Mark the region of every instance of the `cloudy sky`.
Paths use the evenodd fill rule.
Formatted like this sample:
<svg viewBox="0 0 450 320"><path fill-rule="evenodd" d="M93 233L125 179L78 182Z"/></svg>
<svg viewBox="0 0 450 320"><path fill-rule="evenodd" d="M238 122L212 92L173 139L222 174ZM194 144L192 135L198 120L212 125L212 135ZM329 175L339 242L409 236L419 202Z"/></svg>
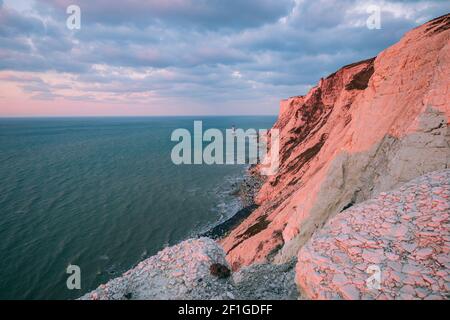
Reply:
<svg viewBox="0 0 450 320"><path fill-rule="evenodd" d="M393 0L375 1L347 0L134 0L124 1L100 0L0 0L0 116L121 115L277 114L279 99L304 93L320 79L343 65L374 56L380 51L399 40L406 31L426 21L450 11L450 0L410 1ZM81 8L81 29L69 30L66 25L67 15L66 10L73 3ZM369 29L365 23L372 13L367 11L370 5L377 5L381 10L381 29Z"/></svg>

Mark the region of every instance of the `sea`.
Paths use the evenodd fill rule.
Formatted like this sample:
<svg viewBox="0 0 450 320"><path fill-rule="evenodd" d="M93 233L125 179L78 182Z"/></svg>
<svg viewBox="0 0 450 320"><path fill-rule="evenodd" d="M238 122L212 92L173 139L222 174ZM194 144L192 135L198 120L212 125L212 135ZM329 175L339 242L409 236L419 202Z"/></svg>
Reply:
<svg viewBox="0 0 450 320"><path fill-rule="evenodd" d="M193 132L194 121L202 121L204 130L214 128L224 131L233 127L245 129L268 129L275 123L276 116L256 116L190 117L115 117L81 118L0 118L0 299L75 299L131 268L139 262L166 247L206 231L229 218L243 206L234 194L236 186L243 178L247 164L224 165L175 165L171 159L172 148L179 142L171 141L172 131L182 128ZM81 289L69 290L66 283L69 276L67 269L69 265L79 266L81 273Z"/></svg>

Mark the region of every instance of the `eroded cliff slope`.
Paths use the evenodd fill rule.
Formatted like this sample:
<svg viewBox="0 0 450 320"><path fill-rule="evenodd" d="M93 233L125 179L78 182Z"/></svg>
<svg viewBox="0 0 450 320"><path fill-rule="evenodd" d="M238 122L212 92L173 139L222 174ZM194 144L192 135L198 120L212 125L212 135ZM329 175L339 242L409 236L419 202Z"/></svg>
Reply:
<svg viewBox="0 0 450 320"><path fill-rule="evenodd" d="M390 190L425 173L450 167L449 115L450 111L450 14L435 19L407 33L400 42L380 53L377 57L346 66L324 79L305 96L294 97L281 102L279 119L273 127L280 130L280 169L276 175L268 177L258 194L256 200L260 207L226 237L220 241L227 254L227 260L235 271L245 265L268 260L283 263L295 256L316 230L321 228L331 218L340 212L385 191Z"/></svg>

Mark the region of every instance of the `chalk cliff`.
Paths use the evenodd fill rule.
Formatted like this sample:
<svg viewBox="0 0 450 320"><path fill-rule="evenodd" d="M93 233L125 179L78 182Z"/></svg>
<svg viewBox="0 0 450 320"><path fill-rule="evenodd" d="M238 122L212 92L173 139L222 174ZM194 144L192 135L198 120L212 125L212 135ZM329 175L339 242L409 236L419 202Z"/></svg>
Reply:
<svg viewBox="0 0 450 320"><path fill-rule="evenodd" d="M398 186L428 172L450 167L449 115L450 109L450 14L435 19L409 32L396 44L382 52L376 57L349 65L321 80L307 95L290 98L281 102L279 118L273 128L280 129L280 170L274 175L268 177L256 197L259 208L220 242L227 254L227 259L234 270L253 263L270 260L280 264L294 257L317 230L322 228L327 221L345 209Z"/></svg>

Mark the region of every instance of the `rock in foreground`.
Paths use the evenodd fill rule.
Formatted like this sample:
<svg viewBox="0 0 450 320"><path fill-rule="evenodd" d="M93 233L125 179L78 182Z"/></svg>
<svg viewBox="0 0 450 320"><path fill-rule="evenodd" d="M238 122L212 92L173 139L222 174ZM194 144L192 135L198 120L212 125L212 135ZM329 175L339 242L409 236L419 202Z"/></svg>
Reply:
<svg viewBox="0 0 450 320"><path fill-rule="evenodd" d="M328 222L325 227L314 235L311 239L299 252L296 270L296 281L301 291L308 297L314 299L448 299L450 294L450 219L450 170L431 173L416 179L394 191L381 194L376 198L355 206L339 214ZM365 281L371 276L367 272L369 267L381 270L381 281L379 290L373 286L370 290Z"/></svg>
<svg viewBox="0 0 450 320"><path fill-rule="evenodd" d="M201 299L227 299L227 293L230 286L230 279L220 279L210 273L210 265L217 264L228 266L223 251L212 239L204 238L187 240L175 246L164 249L157 254L138 264L135 268L128 271L118 278L112 280L82 297L82 299L105 300L122 300L126 299L149 300Z"/></svg>
<svg viewBox="0 0 450 320"><path fill-rule="evenodd" d="M208 238L187 240L175 246L166 248L153 257L143 261L120 277L112 280L84 296L80 299L95 300L204 300L218 299L223 300L246 299L277 299L281 300L292 299L297 299L298 295L294 280L294 271L295 261L282 265L261 264L245 268L239 272L232 275L225 259L225 252L216 242Z"/></svg>

